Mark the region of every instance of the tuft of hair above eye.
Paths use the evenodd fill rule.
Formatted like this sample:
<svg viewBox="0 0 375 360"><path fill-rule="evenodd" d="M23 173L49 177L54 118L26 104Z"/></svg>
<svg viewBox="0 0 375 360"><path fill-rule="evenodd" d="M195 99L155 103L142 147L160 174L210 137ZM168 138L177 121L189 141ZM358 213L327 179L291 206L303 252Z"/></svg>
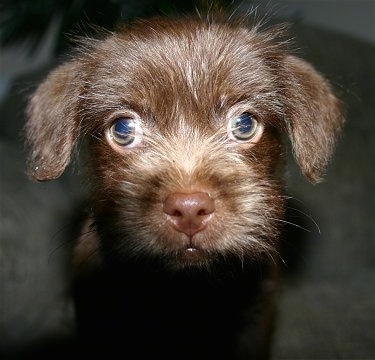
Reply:
<svg viewBox="0 0 375 360"><path fill-rule="evenodd" d="M136 119L128 117L118 117L112 124L107 131L107 139L111 146L117 151L121 151L127 149L135 148L141 144L143 135L143 131L140 122Z"/></svg>
<svg viewBox="0 0 375 360"><path fill-rule="evenodd" d="M244 112L239 115L231 117L228 122L228 126L227 129L229 138L239 143L248 143L255 144L260 138L263 132L263 125L259 122L256 119L253 115L248 112Z"/></svg>

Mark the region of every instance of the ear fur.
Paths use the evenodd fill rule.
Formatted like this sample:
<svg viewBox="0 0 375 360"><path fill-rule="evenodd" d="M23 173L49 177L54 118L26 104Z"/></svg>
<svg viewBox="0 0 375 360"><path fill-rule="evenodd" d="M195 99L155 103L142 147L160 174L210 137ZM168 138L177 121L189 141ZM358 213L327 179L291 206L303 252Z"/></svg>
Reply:
<svg viewBox="0 0 375 360"><path fill-rule="evenodd" d="M281 83L284 102L288 132L291 140L295 157L304 175L312 182L320 181L324 169L328 162L334 147L336 137L342 126L343 122L340 109L340 102L333 94L329 85L322 76L318 74L314 68L304 61L294 56L286 56L284 60ZM29 175L36 180L42 181L54 179L60 176L68 164L75 142L79 135L79 121L77 117L77 110L80 92L80 65L78 61L71 61L62 65L52 72L39 87L30 100L27 110L28 121L25 128L27 143L30 149L29 162Z"/></svg>
<svg viewBox="0 0 375 360"><path fill-rule="evenodd" d="M296 160L302 172L311 182L315 183L320 181L323 172L331 156L337 136L341 129L343 124L343 118L341 114L341 103L334 95L327 81L310 65L306 62L296 57L290 55L285 58L284 66L286 70L286 77L284 80L284 104L286 104L287 127Z"/></svg>
<svg viewBox="0 0 375 360"><path fill-rule="evenodd" d="M77 118L77 107L80 89L79 72L79 62L71 61L60 66L50 74L47 78L38 88L31 98L27 108L26 114L28 119L25 127L26 141L29 148L29 166L28 173L31 178L40 181L50 180L59 177L69 163L72 151L79 132L79 122Z"/></svg>

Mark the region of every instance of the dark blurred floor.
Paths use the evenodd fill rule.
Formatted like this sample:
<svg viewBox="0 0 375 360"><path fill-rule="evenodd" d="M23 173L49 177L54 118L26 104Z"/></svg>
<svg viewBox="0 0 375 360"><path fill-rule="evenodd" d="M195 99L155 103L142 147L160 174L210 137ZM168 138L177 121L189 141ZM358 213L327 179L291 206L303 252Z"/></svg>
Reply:
<svg viewBox="0 0 375 360"><path fill-rule="evenodd" d="M288 247L289 251L296 249L291 264L298 258L298 266L286 271L281 305L280 323L277 331L274 352L274 359L375 359L375 269L375 173L374 169L375 145L375 47L344 36L312 28L294 27L300 49L313 64L332 81L345 105L347 122L332 163L328 170L325 182L314 187L303 181L295 167L290 176L290 192L301 202L297 203L320 227L320 235L312 222L305 218L305 225L310 231L298 231L299 239Z"/></svg>

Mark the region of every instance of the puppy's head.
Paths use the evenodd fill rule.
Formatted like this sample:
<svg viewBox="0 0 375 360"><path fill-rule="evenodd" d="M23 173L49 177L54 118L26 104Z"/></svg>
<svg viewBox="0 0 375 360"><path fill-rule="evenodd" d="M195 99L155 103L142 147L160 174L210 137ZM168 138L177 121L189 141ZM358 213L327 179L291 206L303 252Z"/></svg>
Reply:
<svg viewBox="0 0 375 360"><path fill-rule="evenodd" d="M78 138L87 137L90 155L89 172L92 194L93 216L103 251L114 256L143 256L160 259L176 268L188 265L209 264L212 260L233 256L258 259L272 254L276 247L279 223L283 214L282 177L284 149L281 139L284 132L291 140L296 160L305 176L313 182L318 181L331 154L336 135L342 124L338 102L326 81L307 63L289 54L278 41L278 31L263 32L240 25L199 20L158 20L137 23L102 40L87 42L76 57L54 70L33 95L28 108L27 137L30 148L30 175L40 181L57 178L69 163L72 151Z"/></svg>

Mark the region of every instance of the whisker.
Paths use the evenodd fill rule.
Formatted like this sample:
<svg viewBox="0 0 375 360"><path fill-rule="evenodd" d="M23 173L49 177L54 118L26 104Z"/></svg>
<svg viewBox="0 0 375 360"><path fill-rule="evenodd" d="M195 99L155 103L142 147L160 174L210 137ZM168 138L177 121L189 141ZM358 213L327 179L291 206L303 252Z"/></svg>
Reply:
<svg viewBox="0 0 375 360"><path fill-rule="evenodd" d="M312 222L315 226L319 234L321 234L321 232L320 228L318 224L311 215L308 214L304 212L303 211L293 207L288 207L288 209L292 210L304 216Z"/></svg>
<svg viewBox="0 0 375 360"><path fill-rule="evenodd" d="M292 222L285 220L281 219L273 218L270 217L269 219L286 224L291 225L295 227L303 230L307 232L311 233L312 231L302 226Z"/></svg>
<svg viewBox="0 0 375 360"><path fill-rule="evenodd" d="M66 247L72 247L75 240L74 238L69 238L68 240L64 234L65 232L70 231L76 227L76 224L70 223L71 224L67 224L59 229L51 238L50 240L53 241L59 238L60 237L64 237L64 240L59 240L57 246L52 250L51 251L48 258L48 262L50 262L57 252Z"/></svg>

